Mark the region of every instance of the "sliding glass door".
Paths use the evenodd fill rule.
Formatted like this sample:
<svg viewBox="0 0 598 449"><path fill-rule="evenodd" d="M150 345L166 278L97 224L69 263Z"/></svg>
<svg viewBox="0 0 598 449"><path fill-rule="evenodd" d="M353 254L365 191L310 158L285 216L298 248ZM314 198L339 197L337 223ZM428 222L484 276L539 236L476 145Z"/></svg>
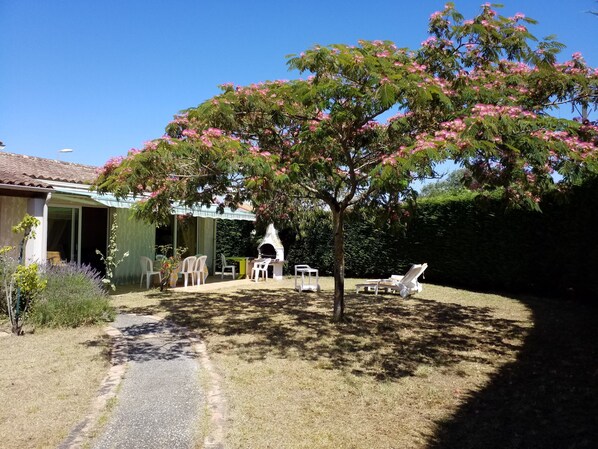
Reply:
<svg viewBox="0 0 598 449"><path fill-rule="evenodd" d="M89 265L103 275L105 271L104 265L96 251L99 250L106 255L108 224L108 210L104 208L80 207L48 207L47 259L53 263L66 262Z"/></svg>
<svg viewBox="0 0 598 449"><path fill-rule="evenodd" d="M81 209L77 207L48 207L48 232L47 245L48 259L79 263L80 259L80 231Z"/></svg>

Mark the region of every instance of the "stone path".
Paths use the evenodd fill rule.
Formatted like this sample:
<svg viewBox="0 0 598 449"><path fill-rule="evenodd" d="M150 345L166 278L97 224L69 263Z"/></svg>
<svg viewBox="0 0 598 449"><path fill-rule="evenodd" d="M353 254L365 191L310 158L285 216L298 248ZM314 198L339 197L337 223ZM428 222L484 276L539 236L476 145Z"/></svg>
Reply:
<svg viewBox="0 0 598 449"><path fill-rule="evenodd" d="M151 317L121 314L112 325L120 330L127 341L128 365L120 391L117 396L117 404L100 436L93 444L93 449L180 448L192 448L196 446L196 430L199 426L201 409L205 399L199 384L199 367L196 353L193 348L195 341L178 327Z"/></svg>

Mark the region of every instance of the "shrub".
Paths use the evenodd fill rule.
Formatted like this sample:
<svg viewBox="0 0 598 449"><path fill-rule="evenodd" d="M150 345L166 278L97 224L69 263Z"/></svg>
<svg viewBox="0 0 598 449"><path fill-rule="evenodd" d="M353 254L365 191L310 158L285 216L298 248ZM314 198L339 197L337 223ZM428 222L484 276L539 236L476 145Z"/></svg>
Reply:
<svg viewBox="0 0 598 449"><path fill-rule="evenodd" d="M412 212L406 229L395 229L382 225L372 217L372 213L353 212L347 216L345 224L345 268L347 277L378 277L404 273L411 263L428 263L430 268L425 273L427 282L485 291L498 290L519 293L524 292L539 295L557 295L592 300L598 296L598 240L594 237L598 226L598 177L565 192L555 191L542 197L541 212L510 207L497 195L478 195L472 192L446 193L420 199ZM307 263L320 269L320 274L331 275L333 263L331 223L325 211L315 211L313 220L301 228L301 232L284 241L290 268L296 263Z"/></svg>
<svg viewBox="0 0 598 449"><path fill-rule="evenodd" d="M217 241L216 245L218 252L216 259L216 263L219 269L221 264L220 259L220 253L230 256L257 256L257 245L253 237L252 231L254 231L254 223L248 221L219 219L216 230L217 236Z"/></svg>
<svg viewBox="0 0 598 449"><path fill-rule="evenodd" d="M114 310L110 304L108 297L103 287L101 276L97 271L87 265L79 267L75 264L65 264L67 265L47 266L43 275L47 281L47 286L40 298L34 305L31 312L31 322L39 326L56 327L74 327L110 321L114 318Z"/></svg>

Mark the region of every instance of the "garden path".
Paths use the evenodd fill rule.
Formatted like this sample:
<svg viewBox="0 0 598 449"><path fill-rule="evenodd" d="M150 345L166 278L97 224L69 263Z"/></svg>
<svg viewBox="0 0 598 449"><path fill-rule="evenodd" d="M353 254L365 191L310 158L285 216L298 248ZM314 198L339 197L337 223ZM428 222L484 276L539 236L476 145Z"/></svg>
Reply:
<svg viewBox="0 0 598 449"><path fill-rule="evenodd" d="M120 330L127 342L128 367L118 395L117 404L109 420L102 433L93 445L93 449L116 448L191 448L196 446L197 430L205 397L199 384L199 367L198 356L194 349L194 338L186 333L184 329L152 317L127 314L119 314L112 326Z"/></svg>

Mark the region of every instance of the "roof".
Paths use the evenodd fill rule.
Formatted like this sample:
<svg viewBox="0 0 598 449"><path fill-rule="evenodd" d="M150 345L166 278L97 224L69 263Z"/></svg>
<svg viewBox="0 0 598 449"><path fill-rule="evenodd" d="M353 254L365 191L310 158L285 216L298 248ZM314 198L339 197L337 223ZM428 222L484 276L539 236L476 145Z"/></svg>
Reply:
<svg viewBox="0 0 598 449"><path fill-rule="evenodd" d="M84 184L91 184L97 176L97 168L92 166L17 154L12 153L0 152L0 184L6 184L20 186L49 188L52 186L43 180L66 182Z"/></svg>
<svg viewBox="0 0 598 449"><path fill-rule="evenodd" d="M11 153L0 152L0 185L50 189L60 194L88 198L92 201L109 207L120 208L130 208L138 200L134 198L118 199L109 194L99 194L88 189L88 185L93 183L97 175L97 167ZM190 214L197 217L203 217L254 221L255 217L250 206L246 205L240 205L237 210L226 209L223 214L216 211L216 206L210 207L197 206L190 209L180 205L174 205L173 213L180 214ZM81 184L79 186L64 186L59 183Z"/></svg>

